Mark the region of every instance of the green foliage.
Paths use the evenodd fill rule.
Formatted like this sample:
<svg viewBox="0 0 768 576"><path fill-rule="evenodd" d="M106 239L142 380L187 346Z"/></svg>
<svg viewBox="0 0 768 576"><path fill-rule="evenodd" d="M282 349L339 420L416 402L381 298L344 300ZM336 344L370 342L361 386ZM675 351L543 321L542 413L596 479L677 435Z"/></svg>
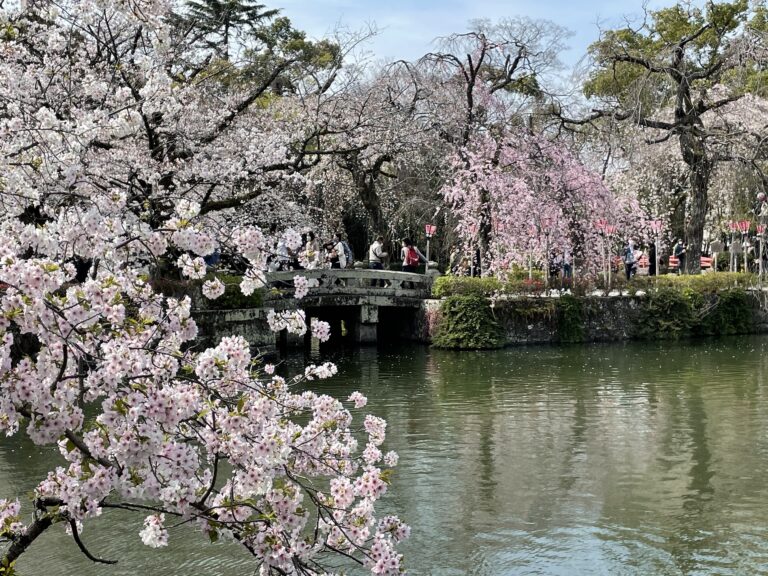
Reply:
<svg viewBox="0 0 768 576"><path fill-rule="evenodd" d="M691 87L707 89L728 66L721 67L732 35L743 27L749 18L752 29L760 31L765 22L765 15L759 7L751 11L747 0L736 0L729 2L711 2L703 9L683 3L651 12L643 26L636 28L627 27L606 32L601 39L590 46L589 51L596 65L584 88L585 95L614 98L623 104L635 108L640 105L640 116L647 114L654 108L668 104L675 93L672 89L673 79L669 74L670 48L680 46L684 53L686 71L697 76ZM739 62L739 68L749 71L749 62Z"/></svg>
<svg viewBox="0 0 768 576"><path fill-rule="evenodd" d="M688 287L665 287L650 293L640 306L635 325L635 336L644 339L677 338L689 335L718 335L748 333L753 329L752 299L743 288L734 288L718 291L703 291Z"/></svg>
<svg viewBox="0 0 768 576"><path fill-rule="evenodd" d="M443 276L437 278L433 285L432 292L434 297L439 298L462 295L490 296L497 292L502 290L503 285L501 281L494 277Z"/></svg>
<svg viewBox="0 0 768 576"><path fill-rule="evenodd" d="M675 339L691 336L714 336L730 334L750 333L754 328L755 297L745 289L753 279L748 274L709 274L696 276L672 276L659 278L658 286L640 282L647 290L646 297L634 299L632 318L632 337L642 339ZM440 290L444 292L464 290L464 294L445 296L441 309L441 320L438 324L434 341L437 347L460 349L479 349L503 346L503 331L498 325L516 326L531 324L539 324L556 331L559 342L580 342L584 340L587 316L592 307L600 307L601 300L572 295L564 295L557 299L541 298L498 299L493 310L483 291L492 286L487 279L459 278L460 283L447 283ZM634 281L630 287L637 287Z"/></svg>
<svg viewBox="0 0 768 576"><path fill-rule="evenodd" d="M244 33L254 33L264 20L268 20L278 15L279 9L265 10L265 6L251 0L187 0L186 5L186 13L179 17L182 24L193 28L204 37L203 43L207 47L218 50L228 57L229 43L232 36Z"/></svg>
<svg viewBox="0 0 768 576"><path fill-rule="evenodd" d="M647 291L655 289L676 289L680 290L687 289L704 294L709 294L738 287L745 288L758 284L756 275L744 273L719 272L694 275L678 275L670 274L658 276L634 276L628 286L637 290L641 289Z"/></svg>
<svg viewBox="0 0 768 576"><path fill-rule="evenodd" d="M735 334L749 333L753 328L752 302L750 297L743 289L732 289L718 293L710 306L703 310L703 314L696 330L697 334L706 335Z"/></svg>
<svg viewBox="0 0 768 576"><path fill-rule="evenodd" d="M7 22L0 22L0 40L5 41L11 41L15 40L18 36L18 30L11 24Z"/></svg>
<svg viewBox="0 0 768 576"><path fill-rule="evenodd" d="M525 324L528 324L534 321L543 321L547 322L553 319L556 314L556 305L552 299L530 298L521 298L507 301L501 301L496 304L497 313L503 313L505 317L513 321L519 321Z"/></svg>
<svg viewBox="0 0 768 576"><path fill-rule="evenodd" d="M15 561L11 562L8 562L7 558L3 558L0 564L0 576L16 576L17 573L15 569Z"/></svg>
<svg viewBox="0 0 768 576"><path fill-rule="evenodd" d="M646 76L646 70L632 63L615 61L615 55L621 51L636 54L648 54L652 49L653 42L647 37L632 29L627 28L606 32L603 38L589 47L589 53L597 65L584 85L584 93L589 98L594 96L619 98L624 96L629 87Z"/></svg>
<svg viewBox="0 0 768 576"><path fill-rule="evenodd" d="M495 318L487 300L481 296L475 295L464 295L460 296L449 296L441 303L441 320L437 328L437 332L433 340L433 345L439 348L463 350L492 349L503 347L505 340L503 330Z"/></svg>
<svg viewBox="0 0 768 576"><path fill-rule="evenodd" d="M557 312L557 319L558 337L561 342L581 342L584 338L584 331L585 315L583 299L570 295L565 295L558 299L556 306Z"/></svg>
<svg viewBox="0 0 768 576"><path fill-rule="evenodd" d="M314 75L320 70L332 70L340 65L342 59L341 48L337 43L325 39L314 41L307 39L306 33L295 28L288 17L279 16L281 9L270 9L254 0L186 0L170 22L175 30L194 38L198 47L210 53L204 67L192 69L191 74L197 81L208 80L220 86L240 88L255 84L269 83L269 90L254 102L254 106L265 108L273 101L273 97L295 91L297 83L306 78L322 83L328 79ZM238 57L235 63L231 57L236 53Z"/></svg>
<svg viewBox="0 0 768 576"><path fill-rule="evenodd" d="M194 302L202 303L202 307L212 310L228 310L258 308L262 306L265 293L264 289L255 290L251 295L245 296L239 287L242 280L241 276L218 274L208 274L204 280L190 280L167 277L153 277L150 282L153 288L168 297L181 298L190 294ZM202 282L217 278L225 285L225 293L215 300L210 300L201 295Z"/></svg>
<svg viewBox="0 0 768 576"><path fill-rule="evenodd" d="M477 295L489 297L498 294L533 294L540 293L545 287L542 273L538 271L533 275L533 279L529 280L527 270L524 275L520 273L510 273L505 281L492 277L445 276L437 278L434 283L432 291L434 297L439 298L455 295Z"/></svg>
<svg viewBox="0 0 768 576"><path fill-rule="evenodd" d="M218 298L214 300L208 300L208 308L216 310L227 310L257 308L262 307L265 290L263 289L255 290L250 296L245 296L242 292L239 287L242 277L217 274L216 276L225 286L225 292Z"/></svg>
<svg viewBox="0 0 768 576"><path fill-rule="evenodd" d="M530 272L527 268L517 266L513 266L511 269L505 272L504 276L507 282L512 281L524 281L529 280L529 274L533 280L538 280L543 281L545 277L544 271L539 269L535 269Z"/></svg>
<svg viewBox="0 0 768 576"><path fill-rule="evenodd" d="M646 339L680 338L689 334L695 322L695 318L692 303L681 290L670 288L663 288L649 294L640 309L634 328L634 335L639 338Z"/></svg>

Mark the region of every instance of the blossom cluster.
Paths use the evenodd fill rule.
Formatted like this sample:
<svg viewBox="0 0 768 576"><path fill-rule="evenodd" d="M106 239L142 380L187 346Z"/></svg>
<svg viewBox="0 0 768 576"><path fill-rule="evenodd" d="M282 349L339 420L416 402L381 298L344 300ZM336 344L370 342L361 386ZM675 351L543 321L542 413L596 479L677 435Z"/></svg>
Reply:
<svg viewBox="0 0 768 576"><path fill-rule="evenodd" d="M293 280L295 289L294 294L295 299L302 299L308 294L309 290L309 283L308 279L304 276L296 275Z"/></svg>
<svg viewBox="0 0 768 576"><path fill-rule="evenodd" d="M205 297L209 299L214 300L224 294L225 290L225 285L217 278L204 282L202 288L202 292Z"/></svg>
<svg viewBox="0 0 768 576"><path fill-rule="evenodd" d="M331 331L329 323L318 319L313 317L310 322L311 326L311 333L313 337L318 339L321 342L325 342L330 339Z"/></svg>
<svg viewBox="0 0 768 576"><path fill-rule="evenodd" d="M305 334L307 330L305 314L303 310L276 311L270 308L267 313L267 321L271 330L275 332L286 330L290 333L295 334L300 336Z"/></svg>

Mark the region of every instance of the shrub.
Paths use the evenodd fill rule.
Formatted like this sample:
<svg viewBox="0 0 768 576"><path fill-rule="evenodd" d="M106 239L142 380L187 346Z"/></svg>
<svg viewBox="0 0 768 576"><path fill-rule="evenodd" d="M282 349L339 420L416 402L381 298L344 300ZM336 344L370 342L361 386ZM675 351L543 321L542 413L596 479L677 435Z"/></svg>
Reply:
<svg viewBox="0 0 768 576"><path fill-rule="evenodd" d="M650 339L655 338L677 338L688 334L703 335L719 335L747 333L753 329L752 303L750 295L742 288L734 288L717 291L707 291L686 286L681 288L664 287L650 292L640 309L635 328L637 337Z"/></svg>
<svg viewBox="0 0 768 576"><path fill-rule="evenodd" d="M570 295L565 295L558 299L556 306L557 312L557 329L560 342L581 342L584 337L584 325L585 319L583 299Z"/></svg>
<svg viewBox="0 0 768 576"><path fill-rule="evenodd" d="M523 279L513 278L503 281L495 277L442 276L436 279L431 290L434 297L441 298L457 295L475 295L489 297L497 293L530 295L541 293L545 288L544 280L535 276L530 280L526 275Z"/></svg>
<svg viewBox="0 0 768 576"><path fill-rule="evenodd" d="M432 290L433 296L439 298L443 298L451 296L465 295L490 296L502 289L503 285L501 281L494 277L443 276L437 278L434 283Z"/></svg>
<svg viewBox="0 0 768 576"><path fill-rule="evenodd" d="M744 273L719 272L717 273L707 273L696 275L677 275L671 274L656 276L635 276L630 283L631 288L647 290L667 288L675 289L690 289L703 294L709 294L737 287L745 288L757 284L756 275Z"/></svg>
<svg viewBox="0 0 768 576"><path fill-rule="evenodd" d="M535 269L529 272L528 268L523 268L519 266L514 266L503 274L506 278L507 281L524 281L530 279L544 281L545 277L544 271L539 269Z"/></svg>
<svg viewBox="0 0 768 576"><path fill-rule="evenodd" d="M689 334L695 323L694 309L690 300L681 290L669 288L663 288L650 292L641 307L634 328L635 336L642 339L673 338L678 338Z"/></svg>
<svg viewBox="0 0 768 576"><path fill-rule="evenodd" d="M464 350L475 349L492 349L501 347L505 344L504 331L496 320L487 300L483 297L478 295L456 295L447 297L442 303L440 314L441 318L432 344L439 348Z"/></svg>
<svg viewBox="0 0 768 576"><path fill-rule="evenodd" d="M735 288L718 293L711 297L709 303L705 304L702 310L699 324L696 328L696 333L704 335L738 334L751 332L753 326L752 304L750 296L742 289Z"/></svg>
<svg viewBox="0 0 768 576"><path fill-rule="evenodd" d="M502 287L502 291L507 294L539 294L545 290L545 280L535 277L531 279L527 277L521 280L508 280Z"/></svg>

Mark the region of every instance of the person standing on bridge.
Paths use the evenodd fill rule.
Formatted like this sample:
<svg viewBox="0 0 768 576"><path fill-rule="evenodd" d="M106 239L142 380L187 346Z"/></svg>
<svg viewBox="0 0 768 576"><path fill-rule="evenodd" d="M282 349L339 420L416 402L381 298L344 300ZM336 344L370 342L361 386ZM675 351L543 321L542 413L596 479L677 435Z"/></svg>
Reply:
<svg viewBox="0 0 768 576"><path fill-rule="evenodd" d="M409 238L402 239L401 258L403 263L402 266L402 272L408 272L415 273L420 262L426 262L426 258L412 242Z"/></svg>
<svg viewBox="0 0 768 576"><path fill-rule="evenodd" d="M328 242L324 245L325 255L325 259L331 269L340 269L341 267L339 260L339 254L335 247L333 242Z"/></svg>
<svg viewBox="0 0 768 576"><path fill-rule="evenodd" d="M307 269L315 269L320 267L320 254L321 250L319 241L313 231L307 231L307 240L304 246L304 254L307 264Z"/></svg>
<svg viewBox="0 0 768 576"><path fill-rule="evenodd" d="M403 272L416 273L418 265L422 261L426 262L426 258L411 241L408 237L402 240L401 256ZM404 282L402 286L412 289L414 288L414 282Z"/></svg>
<svg viewBox="0 0 768 576"><path fill-rule="evenodd" d="M346 268L348 263L347 252L344 245L344 241L342 235L339 233L335 233L335 241L333 250L337 253L338 257L338 265L337 267L342 269Z"/></svg>
<svg viewBox="0 0 768 576"><path fill-rule="evenodd" d="M376 270L384 270L383 261L388 257L388 253L383 248L384 239L383 236L378 236L369 249L369 269ZM383 287L385 286L384 280L374 280L371 281L371 286L375 286L379 285Z"/></svg>

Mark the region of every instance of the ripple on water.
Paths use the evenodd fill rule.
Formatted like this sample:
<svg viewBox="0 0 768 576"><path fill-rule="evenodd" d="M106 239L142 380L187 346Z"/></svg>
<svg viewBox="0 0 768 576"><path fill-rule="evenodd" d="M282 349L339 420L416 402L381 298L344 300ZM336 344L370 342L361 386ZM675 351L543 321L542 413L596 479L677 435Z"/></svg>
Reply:
<svg viewBox="0 0 768 576"><path fill-rule="evenodd" d="M413 526L412 538L402 547L411 575L634 575L768 575L768 367L768 338L744 338L684 343L621 344L555 348L537 347L482 353L449 353L420 347L368 349L339 354L339 377L312 385L321 391L341 398L358 389L369 397L368 410L388 420L387 450L394 449L402 455L390 492L377 507L378 514L397 513ZM180 530L176 548L149 555L136 537L125 538L126 527L106 521L87 537L97 553L120 552L122 567L101 569L83 561L63 534L50 540L23 566L29 574L61 573L99 576L133 574L152 563L145 573L178 576L200 573L221 576L250 573L250 561L234 546L207 546ZM50 465L47 456L28 444L12 445L0 440L0 497L29 490ZM301 365L303 358L288 359L286 370Z"/></svg>

